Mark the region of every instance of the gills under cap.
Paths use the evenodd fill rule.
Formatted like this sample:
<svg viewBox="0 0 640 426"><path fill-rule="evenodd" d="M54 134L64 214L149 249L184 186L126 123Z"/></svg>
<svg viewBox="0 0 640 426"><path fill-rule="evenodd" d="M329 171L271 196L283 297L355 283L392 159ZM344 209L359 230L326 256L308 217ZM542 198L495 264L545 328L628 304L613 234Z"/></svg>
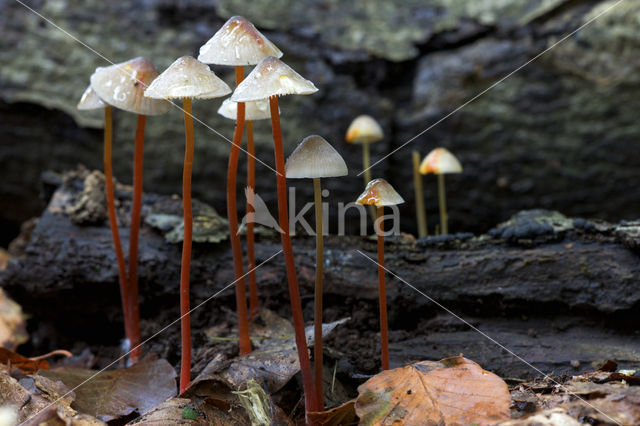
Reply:
<svg viewBox="0 0 640 426"><path fill-rule="evenodd" d="M283 62L272 56L262 60L242 82L237 87L232 95L231 100L235 102L246 102L264 99L274 96L280 96L292 94L297 94L306 95L314 93L318 90L312 82L305 79Z"/></svg>
<svg viewBox="0 0 640 426"><path fill-rule="evenodd" d="M345 161L335 149L323 138L317 135L312 135L305 138L296 148L288 158L285 167L287 178L318 178L344 176L348 174L348 170Z"/></svg>
<svg viewBox="0 0 640 426"><path fill-rule="evenodd" d="M270 108L267 100L259 100L257 101L245 102L245 119L253 121L257 120L270 119ZM224 117L229 119L236 120L237 116L237 103L232 101L229 99L225 99L221 105L217 112Z"/></svg>
<svg viewBox="0 0 640 426"><path fill-rule="evenodd" d="M377 179L374 179L368 183L363 193L358 198L356 201L357 204L368 205L374 205L378 207L395 205L404 203L404 200L386 180L381 178Z"/></svg>
<svg viewBox="0 0 640 426"><path fill-rule="evenodd" d="M375 119L368 115L360 115L352 122L347 131L345 138L348 143L371 143L383 139L383 133L382 129Z"/></svg>
<svg viewBox="0 0 640 426"><path fill-rule="evenodd" d="M432 173L437 174L460 173L463 171L461 164L453 154L445 148L435 148L424 158L420 165L419 170L420 174L427 174Z"/></svg>
<svg viewBox="0 0 640 426"><path fill-rule="evenodd" d="M235 66L255 65L267 56L282 57L282 52L259 31L255 27L252 23L240 16L234 16L227 21L200 49L198 59L204 63L213 64Z"/></svg>
<svg viewBox="0 0 640 426"><path fill-rule="evenodd" d="M185 98L208 99L221 97L231 93L231 88L203 63L190 56L183 56L175 61L161 74L151 83L144 93L145 97L156 99L166 99Z"/></svg>
<svg viewBox="0 0 640 426"><path fill-rule="evenodd" d="M158 72L149 59L139 57L128 61L102 68L98 68L91 77L91 87L103 101L117 108L138 114L147 115L159 115L168 112L171 104L164 100L149 99L144 97L144 91L158 75Z"/></svg>
<svg viewBox="0 0 640 426"><path fill-rule="evenodd" d="M76 107L79 110L91 110L104 108L108 105L103 102L90 85L89 85L81 97L81 98Z"/></svg>

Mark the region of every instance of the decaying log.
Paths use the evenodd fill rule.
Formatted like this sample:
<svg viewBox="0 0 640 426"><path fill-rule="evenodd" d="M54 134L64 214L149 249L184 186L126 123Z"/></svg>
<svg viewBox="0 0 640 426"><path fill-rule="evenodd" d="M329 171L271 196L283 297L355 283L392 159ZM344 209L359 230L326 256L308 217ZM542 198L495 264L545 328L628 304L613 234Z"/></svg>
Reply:
<svg viewBox="0 0 640 426"><path fill-rule="evenodd" d="M463 352L486 367L511 376L536 375L534 371L436 305L429 298L458 314L548 374L613 357L622 366L640 366L640 341L631 333L638 328L640 262L637 254L638 224L627 222L616 225L567 218L557 213L534 211L521 214L483 236L464 234L418 239L405 235L388 239L386 265L390 272L388 285L393 361L397 364L412 359L438 358ZM33 343L43 346L57 342L116 342L121 331L117 271L108 223L76 224L77 216L95 218L78 211L79 202L85 205L88 195L81 178L95 180L95 173L80 172L67 176L37 224L22 255L12 259L0 276L0 284L33 318L32 328L45 325L59 334ZM375 241L369 237L331 236L325 239L325 284L327 321L346 316L353 317L342 334L338 330L333 357L346 359L340 366L346 371L365 372L376 367L377 295L376 266L364 256L375 258ZM180 258L180 244L166 240L180 224L180 198L145 193L140 248L140 289L143 317L161 324L177 317ZM197 203L196 241L222 241L215 243L200 242L194 245L191 275L193 307L233 281L232 259L226 238L226 223L212 209ZM266 305L286 314L285 270L278 237L262 234L256 244L257 272L261 295ZM293 243L306 313L311 313L314 276L314 238L298 236ZM195 327L211 325L218 309L233 309L233 292L229 289L205 307ZM127 187L118 186L117 195L122 239L126 246L130 194ZM357 330L353 347L371 351L370 361L349 353L350 345L338 345L341 339L352 339Z"/></svg>

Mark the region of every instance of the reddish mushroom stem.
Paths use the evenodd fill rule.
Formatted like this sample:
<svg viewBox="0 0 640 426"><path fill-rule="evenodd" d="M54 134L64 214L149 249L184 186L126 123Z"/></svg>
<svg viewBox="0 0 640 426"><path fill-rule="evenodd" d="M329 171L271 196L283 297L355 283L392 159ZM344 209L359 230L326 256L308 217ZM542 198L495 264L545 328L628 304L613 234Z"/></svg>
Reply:
<svg viewBox="0 0 640 426"><path fill-rule="evenodd" d="M127 280L126 266L120 238L118 228L116 211L115 206L115 200L112 165L112 106L106 106L104 110L105 114L104 147L104 166L107 206L109 221L118 267L118 272L123 310L125 333L126 337L130 342L132 338L131 327L131 315L129 305L129 290Z"/></svg>
<svg viewBox="0 0 640 426"><path fill-rule="evenodd" d="M281 230L281 238L285 260L289 294L294 326L296 344L300 365L305 399L306 411L318 411L317 403L318 399L315 389L304 329L304 321L294 260L290 235L287 202L285 166L277 97L272 95L269 99L271 116L277 178L277 187L279 222Z"/></svg>
<svg viewBox="0 0 640 426"><path fill-rule="evenodd" d="M131 318L131 331L130 344L132 348L130 355L130 359L132 363L137 362L141 354L138 345L140 341L139 316L138 291L138 275L137 271L138 263L138 245L142 199L143 173L144 139L146 120L146 115L139 114L138 117L134 152L133 195L130 230L129 255L129 307Z"/></svg>
<svg viewBox="0 0 640 426"><path fill-rule="evenodd" d="M377 209L377 220L378 226L376 230L377 235L378 265L379 295L379 310L380 322L381 344L381 358L382 370L389 370L388 333L388 324L387 317L386 294L385 273L384 264L384 237L383 214L384 207L380 206Z"/></svg>
<svg viewBox="0 0 640 426"><path fill-rule="evenodd" d="M258 303L258 294L255 271L254 236L254 222L251 220L247 220L247 248L249 283L250 302L249 307L249 318L252 320L257 316L259 308ZM247 168L247 184L250 189L248 192L246 205L247 215L252 215L254 212L254 206L253 206L255 186L255 150L253 132L253 125L251 120L246 120L247 140L248 159Z"/></svg>
<svg viewBox="0 0 640 426"><path fill-rule="evenodd" d="M244 278L241 242L238 233L237 202L236 201L236 180L240 147L244 127L245 115L245 103L238 103L237 108L236 127L235 125L234 135L229 157L227 179L227 212L234 263L237 311L238 317L239 347L241 356L251 352L251 344L249 334L248 319L246 297L246 290ZM235 66L236 86L241 83L244 78L244 71L242 66Z"/></svg>
<svg viewBox="0 0 640 426"><path fill-rule="evenodd" d="M183 174L183 200L184 222L184 232L182 252L180 287L181 329L182 345L180 383L180 392L181 394L188 388L190 381L191 353L190 305L189 283L191 248L192 248L192 231L193 221L192 217L191 184L194 149L194 134L192 112L192 103L191 98L183 98L184 111L185 133L185 150Z"/></svg>

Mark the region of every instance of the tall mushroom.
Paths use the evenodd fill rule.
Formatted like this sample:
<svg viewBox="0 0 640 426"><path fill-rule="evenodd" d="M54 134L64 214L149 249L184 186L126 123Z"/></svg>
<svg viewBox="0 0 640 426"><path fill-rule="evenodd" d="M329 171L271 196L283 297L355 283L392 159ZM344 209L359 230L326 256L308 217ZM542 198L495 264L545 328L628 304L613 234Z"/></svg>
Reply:
<svg viewBox="0 0 640 426"><path fill-rule="evenodd" d="M376 206L377 216L375 229L378 236L377 246L378 252L378 269L379 291L379 307L381 338L381 362L383 370L389 370L388 335L388 328L386 300L386 291L384 261L384 236L383 215L384 206L390 206L400 204L405 201L385 179L374 179L368 183L364 191L358 198L356 202L358 204Z"/></svg>
<svg viewBox="0 0 640 426"><path fill-rule="evenodd" d="M132 324L132 335L128 337L133 349L131 353L131 361L135 362L139 358L140 352L136 346L140 340L138 292L137 258L142 194L144 131L147 115L159 115L168 112L171 104L167 101L144 98L143 93L146 88L159 74L149 59L138 57L125 62L97 69L91 77L91 86L98 96L105 102L117 108L137 114L138 118L134 150L133 185L134 189L131 215L129 247L129 271L128 282L130 298L129 305Z"/></svg>
<svg viewBox="0 0 640 426"><path fill-rule="evenodd" d="M440 234L448 234L448 217L447 213L444 175L452 173L461 173L463 170L461 164L453 154L445 148L440 147L432 150L423 160L419 170L421 174L427 174L432 173L438 175L438 193L440 217Z"/></svg>
<svg viewBox="0 0 640 426"><path fill-rule="evenodd" d="M323 215L321 196L321 178L344 176L348 174L348 169L342 157L325 139L317 135L310 135L299 144L286 161L285 168L287 178L309 178L313 179L316 228L316 265L314 311L314 362L315 390L318 398L317 402L319 411L324 409L323 384L322 329L323 283Z"/></svg>
<svg viewBox="0 0 640 426"><path fill-rule="evenodd" d="M254 213L255 173L255 151L252 122L256 120L270 119L269 104L265 99L260 101L250 102L245 103L245 114L247 134L247 184L252 190L247 192L247 205L246 203L247 214ZM257 315L259 308L257 285L255 269L256 267L254 249L254 225L253 221L247 221L247 249L250 303L249 306L249 318L252 319ZM217 112L224 117L235 121L237 117L237 103L233 102L229 99L225 99Z"/></svg>
<svg viewBox="0 0 640 426"><path fill-rule="evenodd" d="M198 58L202 63L235 66L236 85L240 84L244 77L244 66L256 64L266 57L271 56L281 57L282 53L278 48L256 29L254 25L241 16L234 16L227 21L200 49ZM236 200L236 179L239 154L245 119L245 105L241 101L237 107L236 124L229 159L227 175L227 211L230 233L230 237L234 260L240 353L245 355L251 351L251 344L249 335L245 288L243 272L242 250L238 231L238 222Z"/></svg>
<svg viewBox="0 0 640 426"><path fill-rule="evenodd" d="M118 273L123 312L125 331L125 335L130 345L134 334L129 302L129 287L127 281L127 271L118 228L117 217L115 206L115 199L113 179L112 160L112 141L113 137L112 112L112 107L101 100L94 90L89 85L83 94L77 106L77 110L85 110L104 109L104 154L103 154L107 208L109 221L118 268Z"/></svg>
<svg viewBox="0 0 640 426"><path fill-rule="evenodd" d="M231 92L229 86L212 72L207 65L189 56L185 56L176 60L161 74L152 82L145 92L146 97L154 99L182 99L184 107L185 137L185 152L183 174L183 190L184 234L182 252L180 288L181 325L182 345L181 369L180 384L180 393L184 392L190 383L191 351L191 344L189 282L193 219L192 214L191 189L191 182L194 151L194 134L192 110L192 99L210 99L225 96Z"/></svg>
<svg viewBox="0 0 640 426"><path fill-rule="evenodd" d="M288 213L284 155L278 107L278 96L293 94L307 95L314 93L318 90L313 83L305 79L284 63L275 57L267 57L261 61L240 85L235 90L230 100L237 102L244 102L269 99L274 143L275 160L277 176L277 185L279 224L282 230L281 237L286 267L297 349L300 363L305 395L306 411L315 411L317 398L315 392L304 329L304 322L291 242Z"/></svg>
<svg viewBox="0 0 640 426"><path fill-rule="evenodd" d="M420 238L428 236L428 232L426 214L424 202L424 197L422 180L422 176L419 171L421 158L418 151L412 151L412 161L414 185L414 193L418 231L418 235Z"/></svg>

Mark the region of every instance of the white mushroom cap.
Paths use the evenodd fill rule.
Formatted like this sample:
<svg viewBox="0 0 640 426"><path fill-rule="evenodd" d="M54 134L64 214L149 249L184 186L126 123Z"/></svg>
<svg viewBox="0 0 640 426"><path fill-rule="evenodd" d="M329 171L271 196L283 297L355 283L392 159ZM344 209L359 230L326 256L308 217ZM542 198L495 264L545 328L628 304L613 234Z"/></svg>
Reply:
<svg viewBox="0 0 640 426"><path fill-rule="evenodd" d="M419 170L420 174L427 174L432 173L437 174L460 173L464 170L463 169L460 163L457 159L451 152L444 148L435 148L424 158L420 165Z"/></svg>
<svg viewBox="0 0 640 426"><path fill-rule="evenodd" d="M359 144L375 142L383 138L383 131L382 129L375 119L368 115L360 115L351 123L347 131L345 138L348 143L355 143Z"/></svg>
<svg viewBox="0 0 640 426"><path fill-rule="evenodd" d="M253 24L244 18L239 16L233 16L214 35L214 36L201 47L199 53L198 60L208 64L212 64L236 66L254 65L258 63L264 58L269 56L280 57L284 54L258 30L257 30Z"/></svg>
<svg viewBox="0 0 640 426"><path fill-rule="evenodd" d="M279 96L293 94L297 94L306 95L314 93L318 90L312 82L305 79L283 62L274 57L270 56L262 60L242 82L237 87L232 95L231 100L235 102L245 102L266 99L272 96Z"/></svg>
<svg viewBox="0 0 640 426"><path fill-rule="evenodd" d="M296 148L288 158L285 165L286 175L287 178L318 178L344 176L348 174L348 170L344 160L338 152L323 138L317 135L312 135L305 138Z"/></svg>
<svg viewBox="0 0 640 426"><path fill-rule="evenodd" d="M387 181L381 178L370 180L364 191L358 198L356 202L357 204L370 205L374 205L378 207L395 205L404 203L403 199Z"/></svg>
<svg viewBox="0 0 640 426"><path fill-rule="evenodd" d="M144 91L159 74L151 62L147 58L139 57L122 63L102 68L97 68L91 78L91 87L103 101L117 108L138 114L149 115L157 115L167 113L171 104L164 100L149 99L144 97Z"/></svg>
<svg viewBox="0 0 640 426"><path fill-rule="evenodd" d="M99 97L89 84L83 94L81 98L76 107L79 110L91 110L105 108L107 105Z"/></svg>
<svg viewBox="0 0 640 426"><path fill-rule="evenodd" d="M271 116L269 102L266 100L258 100L258 101L245 102L245 119L253 121L257 120L270 119ZM237 103L232 101L229 98L224 100L217 112L224 117L229 119L236 120L237 116Z"/></svg>
<svg viewBox="0 0 640 426"><path fill-rule="evenodd" d="M190 56L183 56L175 61L161 74L154 80L144 92L145 97L156 99L163 99L186 98L208 99L221 97L231 93L231 88L203 63Z"/></svg>

